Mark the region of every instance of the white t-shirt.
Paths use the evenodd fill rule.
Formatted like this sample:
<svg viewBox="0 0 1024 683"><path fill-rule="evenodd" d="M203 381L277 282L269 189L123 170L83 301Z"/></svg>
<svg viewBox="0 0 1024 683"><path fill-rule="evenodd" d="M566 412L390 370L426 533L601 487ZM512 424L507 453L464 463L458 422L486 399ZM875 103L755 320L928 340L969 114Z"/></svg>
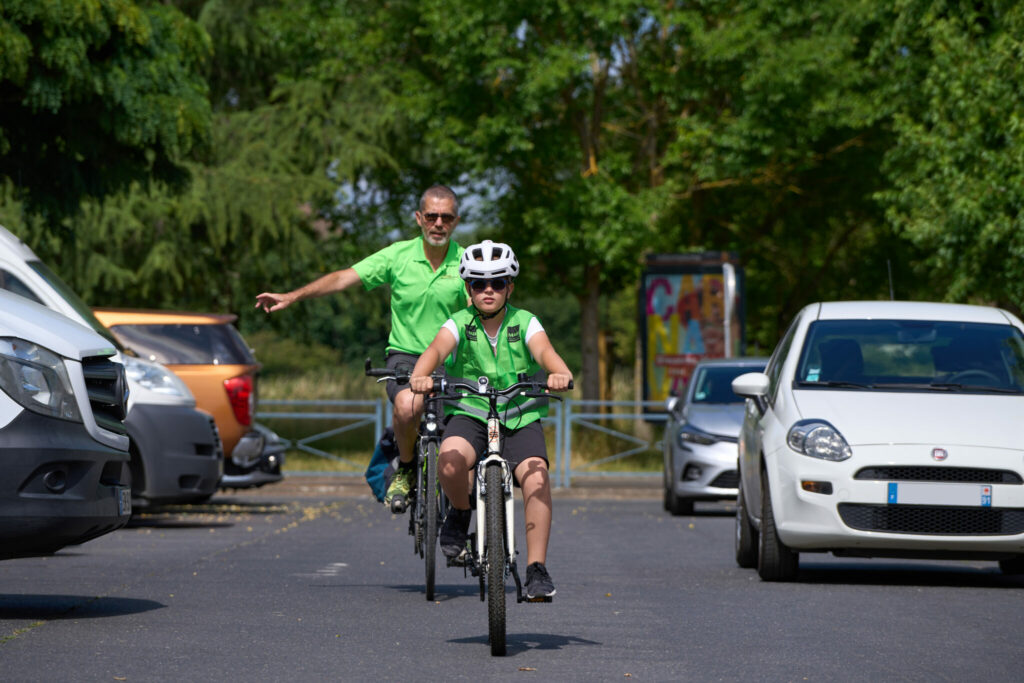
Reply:
<svg viewBox="0 0 1024 683"><path fill-rule="evenodd" d="M539 332L543 332L544 329L536 316L531 316L525 335L525 342L529 344L530 339ZM451 355L455 359L460 338L459 330L453 319L449 318L442 327L450 332L455 338L456 345ZM493 349L497 344L497 335L493 339L486 333L481 324L481 329L487 337Z"/></svg>

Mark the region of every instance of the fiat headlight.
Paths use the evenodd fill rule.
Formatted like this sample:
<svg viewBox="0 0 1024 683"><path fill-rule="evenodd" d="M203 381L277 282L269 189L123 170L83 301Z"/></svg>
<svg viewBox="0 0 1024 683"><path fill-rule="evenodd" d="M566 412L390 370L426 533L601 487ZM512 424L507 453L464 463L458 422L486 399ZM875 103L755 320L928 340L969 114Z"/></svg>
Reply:
<svg viewBox="0 0 1024 683"><path fill-rule="evenodd" d="M82 420L63 358L53 352L32 342L18 338L5 337L0 339L0 388L19 404L30 411L45 415L78 422Z"/></svg>
<svg viewBox="0 0 1024 683"><path fill-rule="evenodd" d="M808 456L831 461L842 461L852 457L852 450L841 433L830 424L822 420L805 420L796 423L791 428L787 436L787 443L793 450Z"/></svg>
<svg viewBox="0 0 1024 683"><path fill-rule="evenodd" d="M172 372L162 365L131 356L124 356L123 360L127 377L149 391L159 394L184 398L192 398L192 394L185 383Z"/></svg>

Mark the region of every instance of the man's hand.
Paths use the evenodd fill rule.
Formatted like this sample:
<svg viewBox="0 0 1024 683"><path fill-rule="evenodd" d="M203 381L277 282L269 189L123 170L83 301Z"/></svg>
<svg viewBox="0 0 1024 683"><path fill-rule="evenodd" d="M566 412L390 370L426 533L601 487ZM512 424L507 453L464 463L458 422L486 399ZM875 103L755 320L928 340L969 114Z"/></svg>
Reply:
<svg viewBox="0 0 1024 683"><path fill-rule="evenodd" d="M410 377L409 386L414 393L424 395L429 394L433 391L434 385L433 377L426 375L414 376L416 375Z"/></svg>
<svg viewBox="0 0 1024 683"><path fill-rule="evenodd" d="M565 391L569 389L569 384L573 378L571 374L565 373L552 373L548 375L547 382L548 389L551 391Z"/></svg>
<svg viewBox="0 0 1024 683"><path fill-rule="evenodd" d="M264 292L256 296L257 301L254 308L261 308L268 313L284 309L294 301L294 297L289 294L272 293Z"/></svg>

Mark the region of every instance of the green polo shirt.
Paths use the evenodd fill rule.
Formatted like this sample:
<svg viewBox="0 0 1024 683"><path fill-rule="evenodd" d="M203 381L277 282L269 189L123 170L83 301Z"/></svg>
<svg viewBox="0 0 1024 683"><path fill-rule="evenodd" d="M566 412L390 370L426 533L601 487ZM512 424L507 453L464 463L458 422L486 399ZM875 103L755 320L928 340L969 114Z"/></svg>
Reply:
<svg viewBox="0 0 1024 683"><path fill-rule="evenodd" d="M419 355L427 348L448 318L467 306L467 296L464 284L457 271L464 248L450 241L445 259L435 272L424 252L423 235L414 239L396 242L365 258L352 266L368 291L386 283L391 289L391 328L387 350Z"/></svg>

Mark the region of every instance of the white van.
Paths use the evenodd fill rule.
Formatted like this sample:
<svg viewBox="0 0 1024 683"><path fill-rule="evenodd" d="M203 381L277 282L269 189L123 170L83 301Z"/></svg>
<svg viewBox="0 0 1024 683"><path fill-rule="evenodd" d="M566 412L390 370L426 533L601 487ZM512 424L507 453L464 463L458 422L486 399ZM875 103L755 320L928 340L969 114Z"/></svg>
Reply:
<svg viewBox="0 0 1024 683"><path fill-rule="evenodd" d="M7 292L0 291L0 453L3 459L3 474L0 478L0 559L52 553L66 545L81 543L126 525L131 513L128 461L129 440L122 422L127 412L127 382L122 364L114 361L116 349L103 337L64 316Z"/></svg>
<svg viewBox="0 0 1024 683"><path fill-rule="evenodd" d="M120 353L115 357L124 364L130 388L129 412L125 423L131 442L132 495L144 503L198 502L208 499L217 489L223 470L223 454L215 423L210 415L196 409L195 399L185 384L171 371L157 363ZM120 349L120 345L81 299L16 236L0 225L0 287L47 307L91 328L108 340L110 345Z"/></svg>

